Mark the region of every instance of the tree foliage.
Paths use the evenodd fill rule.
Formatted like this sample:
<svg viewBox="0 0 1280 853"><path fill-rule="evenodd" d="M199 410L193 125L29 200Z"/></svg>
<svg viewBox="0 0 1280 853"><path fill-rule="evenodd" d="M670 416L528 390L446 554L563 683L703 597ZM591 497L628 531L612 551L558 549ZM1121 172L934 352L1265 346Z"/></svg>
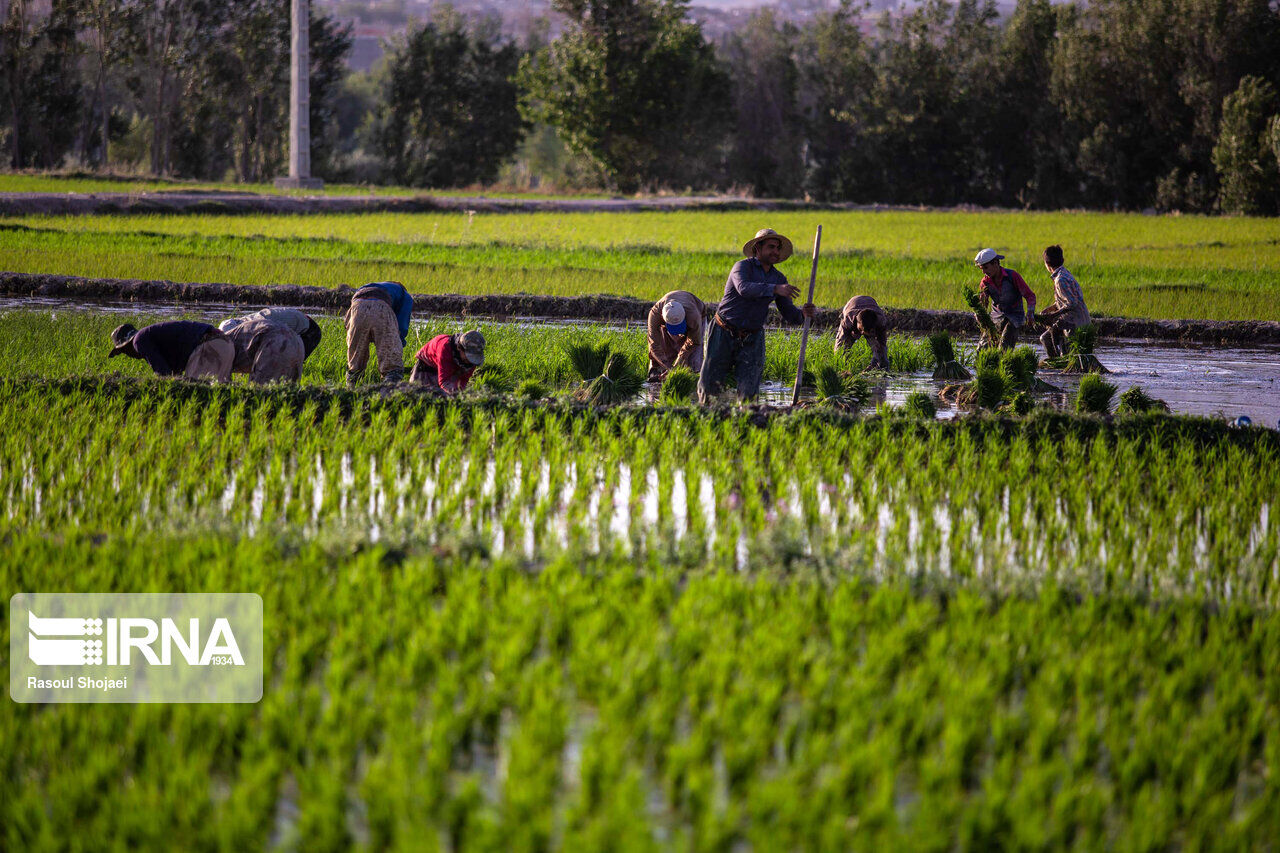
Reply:
<svg viewBox="0 0 1280 853"><path fill-rule="evenodd" d="M1220 179L1219 203L1223 211L1246 214L1272 214L1277 212L1277 203L1280 199L1280 177L1273 139L1275 128L1280 127L1280 99L1274 86L1258 77L1248 76L1241 81L1239 88L1224 100L1218 143L1212 154Z"/></svg>

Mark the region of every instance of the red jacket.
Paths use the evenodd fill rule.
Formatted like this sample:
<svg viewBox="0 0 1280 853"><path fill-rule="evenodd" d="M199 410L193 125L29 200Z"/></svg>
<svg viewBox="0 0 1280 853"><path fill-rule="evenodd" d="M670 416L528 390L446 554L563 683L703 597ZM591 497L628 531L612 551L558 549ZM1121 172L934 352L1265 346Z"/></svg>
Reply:
<svg viewBox="0 0 1280 853"><path fill-rule="evenodd" d="M476 368L472 367L463 367L460 363L451 335L442 334L433 338L419 350L416 356L417 361L427 368L434 371L436 380L441 389L448 393L452 394L465 388Z"/></svg>

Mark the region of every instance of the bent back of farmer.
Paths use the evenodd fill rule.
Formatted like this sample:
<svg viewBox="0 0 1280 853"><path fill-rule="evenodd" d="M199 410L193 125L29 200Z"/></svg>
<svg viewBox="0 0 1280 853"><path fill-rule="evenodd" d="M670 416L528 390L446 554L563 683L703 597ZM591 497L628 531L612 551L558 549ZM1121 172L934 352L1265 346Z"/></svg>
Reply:
<svg viewBox="0 0 1280 853"><path fill-rule="evenodd" d="M384 381L399 382L404 376L403 349L406 343L413 303L411 295L398 282L378 282L363 286L353 294L350 306L344 318L346 323L348 367L347 381L351 386L357 383L367 369L370 344L377 349L378 369Z"/></svg>
<svg viewBox="0 0 1280 853"><path fill-rule="evenodd" d="M699 402L706 403L719 393L726 378L731 374L736 378L738 400L746 400L757 396L763 369L765 350L764 326L770 305L775 303L784 321L793 324L801 324L806 316L812 317L816 312L812 303L806 303L803 309L796 309L793 300L800 293L775 266L793 254L792 241L766 227L743 245L742 253L745 257L733 266L711 326L698 386Z"/></svg>
<svg viewBox="0 0 1280 853"><path fill-rule="evenodd" d="M131 324L124 324L113 330L111 337L113 347L107 357L122 355L147 361L158 376L181 376L192 379L211 379L217 382L229 381L235 355L235 347L225 334L207 323L191 321L169 321L146 326L139 330Z"/></svg>
<svg viewBox="0 0 1280 853"><path fill-rule="evenodd" d="M706 305L689 291L678 290L667 293L652 306L647 317L647 329L649 364L648 381L661 381L674 366L684 366L696 373L702 369Z"/></svg>
<svg viewBox="0 0 1280 853"><path fill-rule="evenodd" d="M251 382L262 383L277 381L300 381L304 362L320 341L320 329L313 319L297 309L285 308L269 308L242 317L225 320L218 326L235 345L236 353L233 372L248 374Z"/></svg>
<svg viewBox="0 0 1280 853"><path fill-rule="evenodd" d="M417 352L410 378L411 382L442 394L452 396L464 389L475 372L484 362L486 341L480 331L472 330L454 335L442 334L433 338Z"/></svg>
<svg viewBox="0 0 1280 853"><path fill-rule="evenodd" d="M979 287L984 306L990 304L992 320L1000 336L999 344L1002 349L1013 348L1017 343L1019 330L1026 324L1029 315L1034 317L1036 301L1036 296L1023 279L1016 271L1002 267L1000 263L1005 257L988 248L978 253L973 263L982 270L984 276ZM1025 314L1022 307L1025 299L1027 307Z"/></svg>
<svg viewBox="0 0 1280 853"><path fill-rule="evenodd" d="M1054 303L1040 315L1047 328L1040 338L1049 358L1054 358L1066 353L1067 337L1077 329L1092 322L1080 285L1065 266L1065 258L1061 246L1055 245L1045 248L1043 255L1045 266L1054 283Z"/></svg>
<svg viewBox="0 0 1280 853"><path fill-rule="evenodd" d="M840 322L835 341L835 351L838 353L853 346L859 338L866 336L872 354L870 367L874 369L889 370L887 343L887 316L874 298L864 295L858 295L849 300L842 310Z"/></svg>

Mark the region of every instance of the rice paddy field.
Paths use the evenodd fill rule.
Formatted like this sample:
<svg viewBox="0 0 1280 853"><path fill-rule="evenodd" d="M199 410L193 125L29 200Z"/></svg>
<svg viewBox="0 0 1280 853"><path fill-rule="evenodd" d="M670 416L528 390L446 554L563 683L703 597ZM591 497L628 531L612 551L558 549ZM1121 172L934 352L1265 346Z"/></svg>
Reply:
<svg viewBox="0 0 1280 853"><path fill-rule="evenodd" d="M871 293L886 307L961 308L960 285L978 280L971 261L979 247L996 246L1048 305L1053 289L1039 256L1045 245L1061 244L1095 314L1171 319L1280 320L1280 220L1111 214L914 211L828 211L782 212L693 210L680 212L351 214L277 215L138 215L28 216L0 218L0 270L86 276L248 284L358 285L371 280L396 280L418 293L490 294L523 292L560 295L609 293L655 299L671 289L688 289L705 299L717 299L743 242L765 224L793 237L798 254L781 267L795 282L807 280L812 237L819 223L825 231L815 302L837 308L855 293Z"/></svg>
<svg viewBox="0 0 1280 853"><path fill-rule="evenodd" d="M806 362L827 402L794 409L695 406L680 399L606 406L584 402L571 346L606 344L639 367L644 336L621 326L481 322L492 367L451 401L371 382L347 389L340 320L320 316L324 337L297 386L221 385L153 378L139 361L106 358L108 332L125 317L113 310L5 308L0 319L0 583L15 592L255 592L263 599L266 672L257 704L10 704L0 720L0 825L4 849L735 850L1268 849L1280 835L1280 431L1165 413L1080 415L1038 406L938 420L883 406L831 404L870 358L864 341L837 360L829 333L812 338ZM336 286L397 277L415 292L659 294L680 286L714 299L744 237L765 223L795 236L799 256L819 220L825 236L817 302L831 307L862 291L890 305L956 308L977 247L996 244L1038 289L1046 281L1032 261L1044 243L1060 241L1097 311L1138 316L1273 319L1280 226L1268 220L1008 213L695 213L11 218L0 224L0 268L79 275ZM765 379L793 381L798 338L770 332ZM935 356L926 340L891 337L894 371L928 371ZM461 328L460 317L417 317L405 358L434 333ZM210 307L175 306L176 316L207 316ZM977 369L972 348L957 345L958 361ZM808 261L798 256L787 272L801 281ZM175 317L138 309L132 322Z"/></svg>

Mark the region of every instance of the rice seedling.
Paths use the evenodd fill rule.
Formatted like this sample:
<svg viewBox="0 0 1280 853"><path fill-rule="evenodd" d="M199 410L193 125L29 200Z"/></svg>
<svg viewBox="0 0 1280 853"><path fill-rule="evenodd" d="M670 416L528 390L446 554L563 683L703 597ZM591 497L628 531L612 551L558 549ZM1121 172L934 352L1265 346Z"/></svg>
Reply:
<svg viewBox="0 0 1280 853"><path fill-rule="evenodd" d="M869 387L867 379L861 375L857 376L843 372L831 365L822 365L815 375L815 390L818 400L824 404L848 412L856 411L868 395Z"/></svg>
<svg viewBox="0 0 1280 853"><path fill-rule="evenodd" d="M972 375L958 362L950 334L946 332L936 332L928 335L927 339L934 361L934 368L933 376L934 380L959 381L968 381Z"/></svg>
<svg viewBox="0 0 1280 853"><path fill-rule="evenodd" d="M998 408L1004 398L1007 389L1005 376L1000 370L987 367L981 367L976 371L972 386L972 398L974 403L983 408L990 409Z"/></svg>
<svg viewBox="0 0 1280 853"><path fill-rule="evenodd" d="M927 420L933 420L937 414L937 407L930 395L922 391L916 391L907 396L902 407L902 412L908 417Z"/></svg>
<svg viewBox="0 0 1280 853"><path fill-rule="evenodd" d="M995 347L999 345L1000 337L988 310L983 304L980 296L975 287L967 283L961 287L964 303L969 307L978 323L982 340L988 347Z"/></svg>
<svg viewBox="0 0 1280 853"><path fill-rule="evenodd" d="M1020 416L1025 416L1031 413L1034 407L1034 402L1030 394L1025 390L1018 390L1010 399L1007 405L1007 409L1014 414Z"/></svg>
<svg viewBox="0 0 1280 853"><path fill-rule="evenodd" d="M524 379L516 386L515 393L519 397L530 400L538 400L547 397L549 393L546 386L537 380L531 379Z"/></svg>
<svg viewBox="0 0 1280 853"><path fill-rule="evenodd" d="M489 362L478 367L472 376L469 387L500 394L512 392L513 383L506 369L500 364Z"/></svg>
<svg viewBox="0 0 1280 853"><path fill-rule="evenodd" d="M1132 386L1120 395L1116 411L1117 414L1138 414L1150 412L1169 412L1169 405L1164 401L1151 396L1138 386Z"/></svg>
<svg viewBox="0 0 1280 853"><path fill-rule="evenodd" d="M626 356L619 353L612 353L607 359L600 375L586 383L580 393L582 398L596 405L612 405L632 401L644 386L644 375L634 368Z"/></svg>
<svg viewBox="0 0 1280 853"><path fill-rule="evenodd" d="M668 372L662 384L659 396L659 402L663 405L683 405L690 402L696 390L698 381L698 375L688 368L683 366L677 366Z"/></svg>
<svg viewBox="0 0 1280 853"><path fill-rule="evenodd" d="M1039 359L1032 347L1024 346L1001 352L1000 359L1000 370L1004 376L1007 386L1012 390L1028 390L1033 388Z"/></svg>
<svg viewBox="0 0 1280 853"><path fill-rule="evenodd" d="M1095 373L1088 373L1082 377L1076 400L1076 411L1083 414L1109 414L1111 402L1117 390L1115 385L1105 381Z"/></svg>
<svg viewBox="0 0 1280 853"><path fill-rule="evenodd" d="M580 341L576 341L566 346L566 352L573 368L581 380L590 381L602 375L606 365L613 351L610 342L589 343Z"/></svg>

